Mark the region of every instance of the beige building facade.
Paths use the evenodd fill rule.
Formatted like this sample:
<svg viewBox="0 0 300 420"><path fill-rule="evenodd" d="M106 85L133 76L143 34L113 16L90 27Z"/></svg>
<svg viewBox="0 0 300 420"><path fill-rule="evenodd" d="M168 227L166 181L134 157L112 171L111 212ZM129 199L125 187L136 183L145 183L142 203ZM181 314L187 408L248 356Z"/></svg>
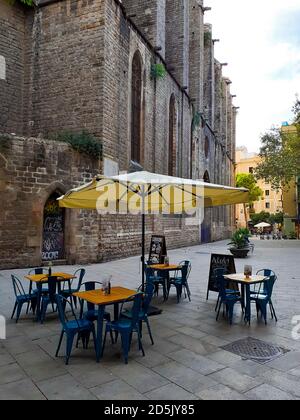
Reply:
<svg viewBox="0 0 300 420"><path fill-rule="evenodd" d="M251 213L256 213L267 212L271 214L275 214L283 211L283 199L282 192L272 189L271 185L263 180L259 180L258 185L263 192L263 197L252 205L247 207L247 217L249 221L251 217ZM261 158L255 153L249 153L246 147L240 147L236 149L236 174L249 173L254 173L254 171L260 162ZM236 217L237 227L246 227L246 222L244 205L237 205Z"/></svg>

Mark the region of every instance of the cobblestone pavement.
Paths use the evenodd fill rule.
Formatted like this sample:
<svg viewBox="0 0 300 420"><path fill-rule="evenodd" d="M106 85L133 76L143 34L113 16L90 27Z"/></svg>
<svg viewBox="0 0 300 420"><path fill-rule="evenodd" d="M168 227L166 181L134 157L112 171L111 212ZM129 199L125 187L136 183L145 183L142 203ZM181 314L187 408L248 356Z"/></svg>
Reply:
<svg viewBox="0 0 300 420"><path fill-rule="evenodd" d="M245 326L238 306L235 311L234 325L230 327L225 319L216 322L214 309L217 297L213 292L206 303L206 293L210 256L211 252L224 253L227 247L225 242L174 250L169 253L171 263L187 259L191 260L193 267L190 280L192 303L184 300L178 305L173 291L168 302L163 304L161 296L153 302L164 310L161 316L150 318L155 341L152 347L146 332L143 338L146 354L144 359L137 350L135 341L127 367L122 360L119 345L108 344L104 358L98 366L95 362L93 351L74 350L70 365L66 367L63 359L54 357L60 331L57 314L50 314L43 326L32 322L32 316L23 315L18 325L9 320L7 324L7 339L0 342L0 399L169 399L179 400L200 399L228 399L232 400L255 399L300 399L300 342L292 339L292 317L300 314L300 269L299 259L300 241L255 241L256 247L255 253L247 261L254 269L271 268L278 273L279 279L275 289L274 303L279 319L278 324L271 320L267 326L253 315L251 327ZM222 349L225 345L245 337L253 337L281 346L290 351L280 358L265 365L245 360ZM113 284L136 287L140 284L139 257L88 266L86 279L100 280L107 274L113 274ZM28 270L0 271L0 313L9 319L14 301L10 277L12 271L22 279ZM237 271L243 271L245 260L237 260ZM59 268L70 273L77 268L68 266Z"/></svg>

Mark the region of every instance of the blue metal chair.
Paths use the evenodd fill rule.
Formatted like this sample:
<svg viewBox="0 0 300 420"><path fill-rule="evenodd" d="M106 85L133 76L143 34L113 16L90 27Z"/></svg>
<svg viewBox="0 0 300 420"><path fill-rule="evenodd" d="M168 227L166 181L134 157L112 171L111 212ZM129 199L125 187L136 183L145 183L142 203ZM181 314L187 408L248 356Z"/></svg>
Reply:
<svg viewBox="0 0 300 420"><path fill-rule="evenodd" d="M228 293L226 287L226 283L227 283L224 277L224 270L222 269L215 270L217 284L219 289L219 298L218 311L216 320L218 321L222 305L225 305L227 314L228 314L230 325L232 325L233 317L233 313L234 307L236 303L240 303L243 309L242 298L236 294L232 293Z"/></svg>
<svg viewBox="0 0 300 420"><path fill-rule="evenodd" d="M74 303L76 309L77 307L77 297L73 296L73 294L78 292L80 291L83 280L86 273L85 269L82 268L77 270L74 274L74 279L64 283L64 285L63 289L64 289L61 294L66 298L72 298L72 299ZM67 290L66 288L66 283L68 286ZM78 281L77 282L77 283L74 282Z"/></svg>
<svg viewBox="0 0 300 420"><path fill-rule="evenodd" d="M168 272L153 269L150 267L152 262L148 261L145 267L146 273L146 277L147 275L147 271L150 270L152 279L152 282L155 288L155 293L158 297L160 285L162 287L164 300L165 302L168 298L168 285L167 287L169 276Z"/></svg>
<svg viewBox="0 0 300 420"><path fill-rule="evenodd" d="M269 276L265 276L269 279L262 284L261 283L259 289L257 293L252 292L251 295L250 300L256 304L257 314L261 313L265 321L266 326L267 324L267 308L269 304L271 309L272 319L274 315L277 323L277 318L272 302L272 298L273 290L276 280L276 275L271 275Z"/></svg>
<svg viewBox="0 0 300 420"><path fill-rule="evenodd" d="M233 294L239 296L240 296L240 292L238 286L237 286L234 288L230 288L231 285L229 281L226 281L226 293L229 294ZM217 277L221 275L224 276L227 274L227 270L224 268L218 268L220 269L215 269L213 274L215 278L215 283L218 287L218 284ZM218 295L218 298L215 309L215 313L218 309L220 300L220 292ZM243 309L244 311L244 306Z"/></svg>
<svg viewBox="0 0 300 420"><path fill-rule="evenodd" d="M29 275L33 275L31 274L38 275L47 275L49 271L50 270L44 267L37 267L39 268L34 268L29 271L28 274ZM37 289L33 290L33 285L31 281L30 284L29 291L30 295L32 293L38 294L38 290ZM47 284L41 290L41 294L48 293L48 289ZM29 309L29 304L28 304L26 313L28 313Z"/></svg>
<svg viewBox="0 0 300 420"><path fill-rule="evenodd" d="M151 281L151 277L149 275L149 270L145 289L144 299L143 297L141 312L140 310L138 317L139 317L139 322L144 322L147 326L148 331L152 345L154 345L154 342L152 334L148 316L148 310L152 300L154 292L154 285ZM133 312L132 308L130 309L124 309L126 310L121 309L121 316L120 314L121 319L123 318L128 319L132 319L133 316ZM138 289L142 291L142 286Z"/></svg>
<svg viewBox="0 0 300 420"><path fill-rule="evenodd" d="M86 302L87 306L87 310L88 311L84 312L84 301L81 301L80 306L80 319L86 319L92 322L97 321L98 317L98 309L97 311L95 305L89 302ZM81 285L80 289L84 288L84 290L88 292L96 290L96 286L102 286L102 282L91 281L81 284ZM109 312L104 312L104 318L105 320L110 322L111 320L111 316Z"/></svg>
<svg viewBox="0 0 300 420"><path fill-rule="evenodd" d="M132 337L133 333L136 333L138 338L139 348L142 352L143 356L145 356L145 353L142 344L140 328L139 315L141 311L142 305L142 293L137 294L124 301L124 303L132 301L134 298L134 302L132 310L132 318L128 319L123 318L117 321L109 322L106 325L102 351L102 357L103 355L106 343L107 334L113 332L121 335L122 343L122 347L124 359L126 364L128 364L128 357L131 345Z"/></svg>
<svg viewBox="0 0 300 420"><path fill-rule="evenodd" d="M36 294L29 291L29 293L26 293L23 286L21 282L15 275L11 275L13 286L14 291L16 299L15 305L13 311L11 318L12 320L14 317L17 310L16 321L16 323L18 323L21 313L23 305L26 304L31 305L34 314L37 304L37 296Z"/></svg>
<svg viewBox="0 0 300 420"><path fill-rule="evenodd" d="M275 281L274 284L276 282L278 278L274 271L269 269L262 269L264 270L259 270L257 273L257 275L262 275L266 277L275 277ZM278 320L275 309L273 303L272 298L271 296L269 303L272 319L276 318L275 319L277 323L278 321ZM267 289L266 291L265 283L264 286L263 291L259 291L262 293L267 294ZM254 289L254 294L256 294L255 291ZM253 294L253 292L250 293Z"/></svg>
<svg viewBox="0 0 300 420"><path fill-rule="evenodd" d="M170 280L168 286L168 296L170 291L171 286L174 286L176 288L177 296L177 303L179 303L181 298L183 289L184 289L185 293L185 297L188 297L190 302L191 302L191 294L190 289L188 283L188 279L192 268L191 263L190 261L183 261L178 265L182 267L177 271L176 271L174 276L170 278Z"/></svg>
<svg viewBox="0 0 300 420"><path fill-rule="evenodd" d="M41 323L43 324L45 320L48 307L51 304L54 311L54 307L56 303L56 295L60 292L61 282L64 280L55 276L51 276L44 279L47 281L48 285L48 293L43 293L41 297Z"/></svg>
<svg viewBox="0 0 300 420"><path fill-rule="evenodd" d="M62 325L62 330L59 341L58 347L56 353L56 357L58 357L64 335L66 334L67 339L66 348L66 365L68 365L72 350L74 342L75 336L78 335L78 339L82 339L84 349L87 349L91 333L93 336L95 351L97 347L95 328L93 323L87 320L81 320L77 318L73 307L72 300L68 300L60 295L56 295L56 300L60 321ZM70 306L73 320L69 320L66 315L66 305Z"/></svg>

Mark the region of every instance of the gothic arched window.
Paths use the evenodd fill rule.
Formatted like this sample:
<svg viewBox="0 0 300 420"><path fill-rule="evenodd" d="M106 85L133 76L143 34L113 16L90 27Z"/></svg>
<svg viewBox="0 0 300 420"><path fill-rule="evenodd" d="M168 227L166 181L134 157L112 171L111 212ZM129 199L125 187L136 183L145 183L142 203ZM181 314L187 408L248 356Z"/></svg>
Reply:
<svg viewBox="0 0 300 420"><path fill-rule="evenodd" d="M176 168L177 164L176 159L176 127L177 123L176 112L176 106L175 97L176 96L172 95L170 100L169 113L169 139L168 162L168 173L171 177L176 175Z"/></svg>
<svg viewBox="0 0 300 420"><path fill-rule="evenodd" d="M137 51L133 57L132 68L132 80L131 103L131 159L135 162L140 163L141 159L141 126L142 104L142 62L141 57L139 52Z"/></svg>

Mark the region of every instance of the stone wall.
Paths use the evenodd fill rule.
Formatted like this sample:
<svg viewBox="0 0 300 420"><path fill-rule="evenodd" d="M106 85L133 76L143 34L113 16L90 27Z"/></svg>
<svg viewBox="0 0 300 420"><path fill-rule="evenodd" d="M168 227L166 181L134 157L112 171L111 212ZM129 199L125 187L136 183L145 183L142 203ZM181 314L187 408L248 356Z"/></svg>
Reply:
<svg viewBox="0 0 300 420"><path fill-rule="evenodd" d="M22 105L23 99L24 56L25 17L25 13L22 6L11 7L6 1L2 0L0 2L0 56L1 60L0 95L0 132L9 132L22 133L22 127L23 109Z"/></svg>
<svg viewBox="0 0 300 420"><path fill-rule="evenodd" d="M101 171L100 162L92 160L72 150L66 143L62 143L32 138L19 138L7 136L0 136L0 173L1 177L0 190L1 194L0 243L0 268L28 266L37 266L41 264L41 255L44 205L51 194L55 192L63 194L70 189L88 182ZM95 213L76 210L66 210L65 237L65 249L67 263L98 261L101 257L99 253L99 216Z"/></svg>
<svg viewBox="0 0 300 420"><path fill-rule="evenodd" d="M232 99L219 64L214 60L212 43L208 52L204 47L204 31L202 2L198 0L179 0L123 1L111 0L45 1L38 9L24 12L23 8L4 5L4 0L0 0L1 11L5 11L1 18L5 25L5 32L0 27L0 44L7 63L7 80L0 80L1 118L9 120L9 124L2 124L0 131L21 133L24 137L11 139L10 147L1 152L0 187L4 194L11 194L14 200L2 210L0 260L3 266L16 265L39 265L41 257L42 225L42 212L45 201L55 189L62 193L70 188L81 184L105 168L116 172L131 170L131 100L132 62L135 54L139 54L142 64L142 143L141 164L145 170L167 174L169 155L169 120L171 97L175 102L174 147L174 174L185 177L203 178L205 171L209 173L210 181L225 184L233 181L233 166L225 151L232 152L235 139L235 110L230 109ZM66 258L68 262L88 263L139 254L141 227L136 217L100 217L93 212L67 211L66 228ZM185 218L166 217L147 217L147 244L152 233L166 233L168 248L197 244L201 240L198 226L189 226ZM69 149L67 145L44 140L61 131L77 131L85 130L97 137L103 144L104 161L97 163ZM205 223L212 239L220 239L226 236L233 223L233 217L229 217L229 209L207 210ZM169 70L164 78L156 79L151 76L151 66L158 63L165 64ZM199 125L192 130L192 121L196 113L203 115ZM165 46L166 57L164 62L164 50L157 52L154 46ZM210 107L211 119L206 120L205 108ZM205 137L209 140L208 156L205 155ZM11 256L15 249L18 255L12 264ZM22 201L22 208L15 205Z"/></svg>

